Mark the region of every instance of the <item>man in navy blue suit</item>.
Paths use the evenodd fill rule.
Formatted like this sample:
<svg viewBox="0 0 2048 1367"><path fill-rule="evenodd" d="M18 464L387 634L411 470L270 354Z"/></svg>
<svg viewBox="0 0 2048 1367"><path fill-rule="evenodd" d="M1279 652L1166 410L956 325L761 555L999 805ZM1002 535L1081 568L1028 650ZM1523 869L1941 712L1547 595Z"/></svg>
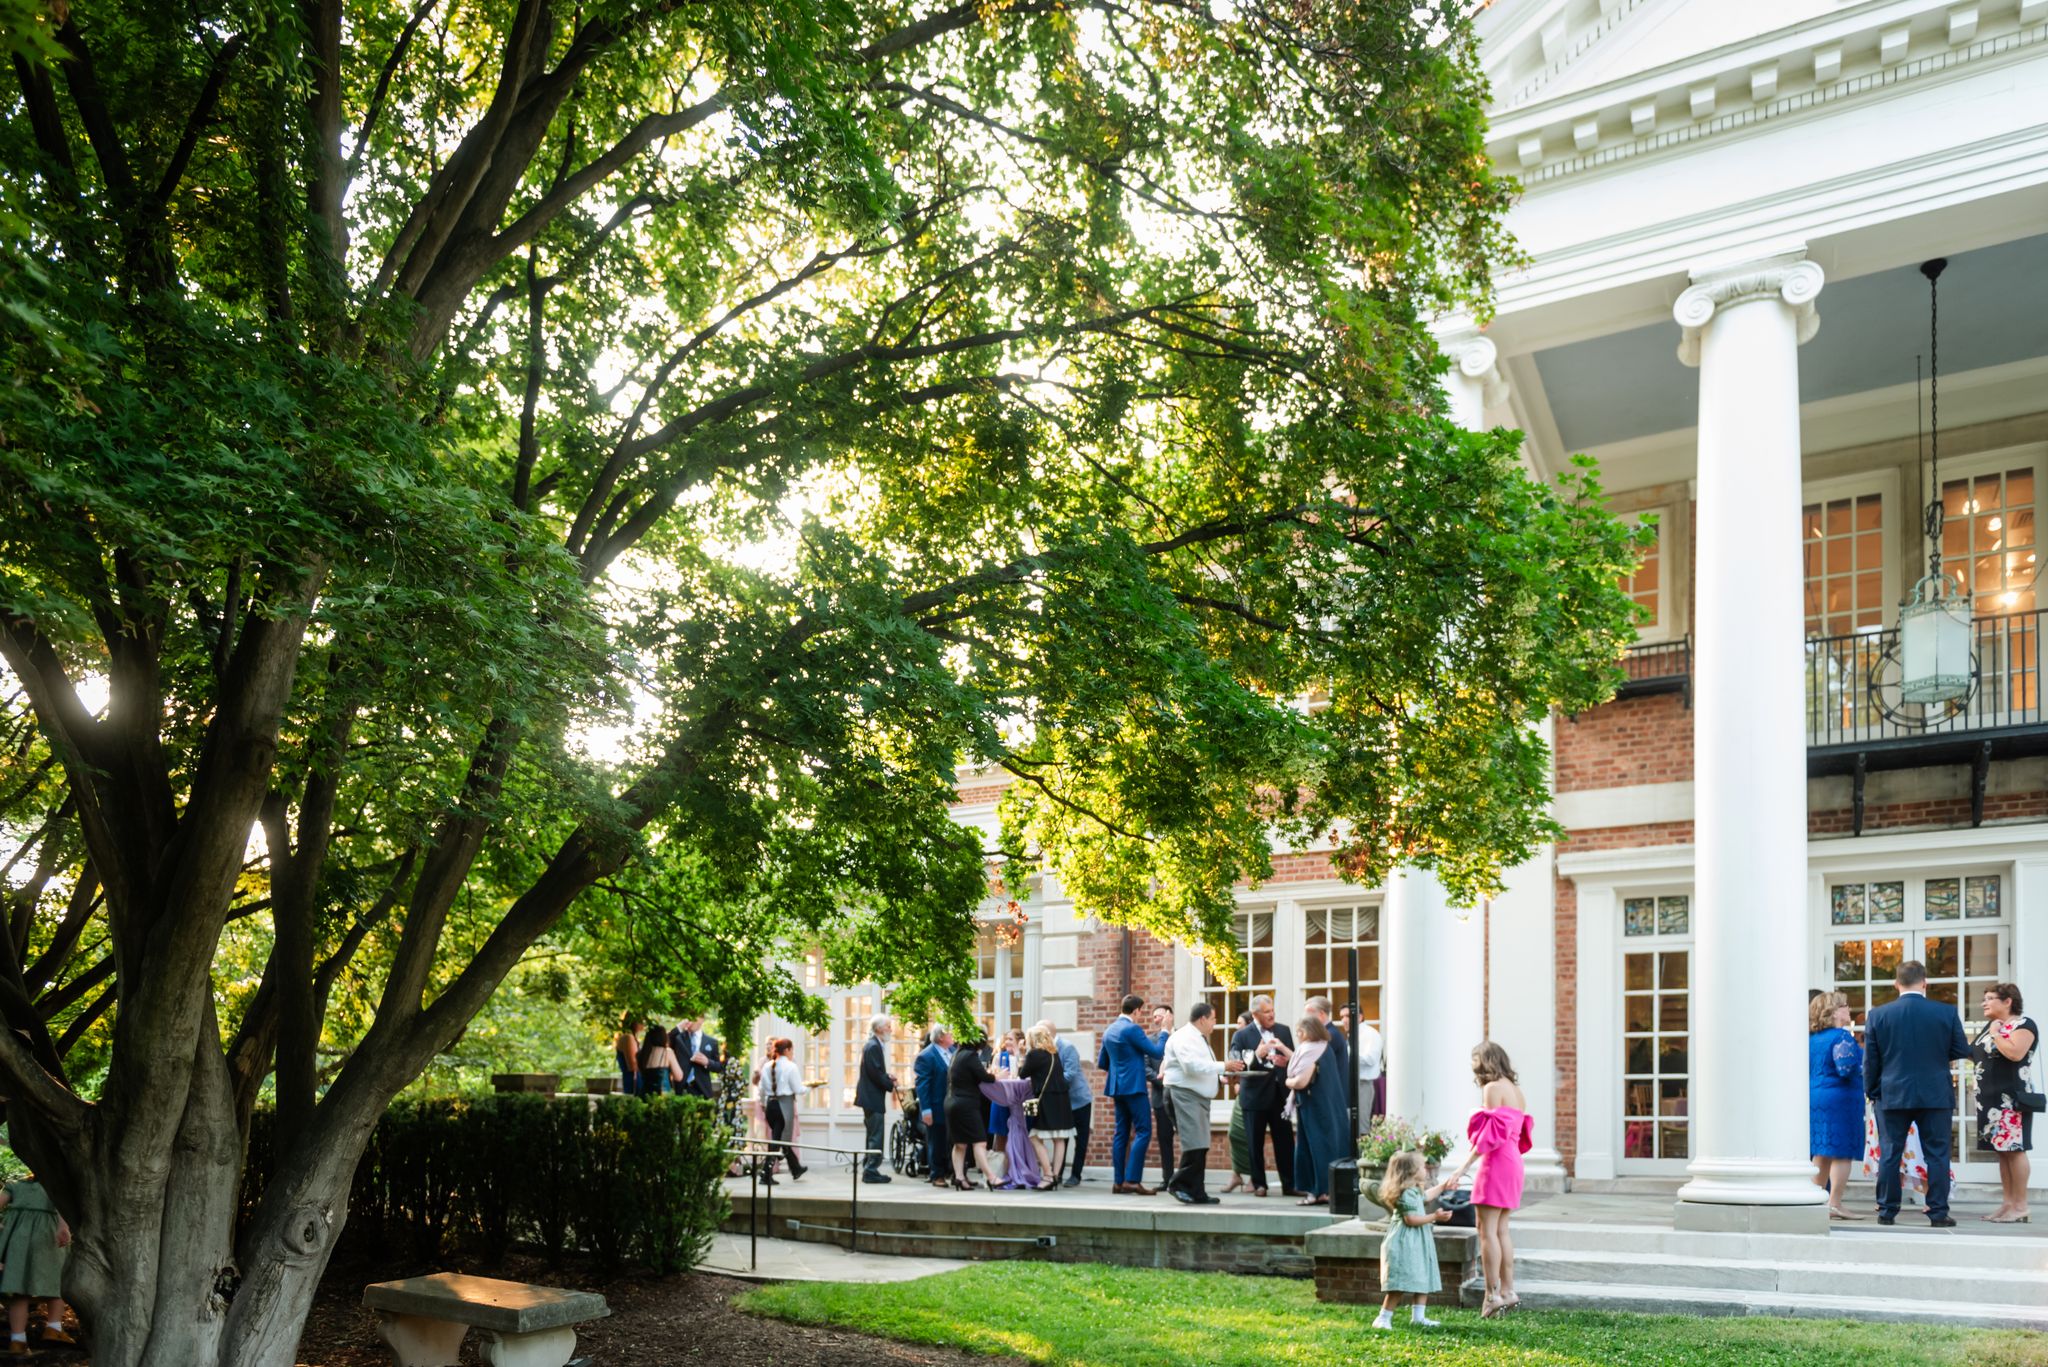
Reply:
<svg viewBox="0 0 2048 1367"><path fill-rule="evenodd" d="M1948 1212L1951 1183L1950 1151L1955 1101L1949 1064L1970 1054L1970 1047L1956 1006L1930 1001L1926 994L1927 970L1919 961L1906 961L1896 970L1897 999L1870 1012L1865 1024L1865 1091L1875 1104L1881 1138L1881 1159L1876 1181L1880 1225L1893 1225L1902 1200L1900 1158L1909 1128L1916 1125L1928 1172L1926 1202L1931 1225L1946 1228L1957 1224Z"/></svg>
<svg viewBox="0 0 2048 1367"><path fill-rule="evenodd" d="M952 1056L953 1040L950 1030L942 1024L931 1027L927 1045L914 1059L914 1084L920 1119L926 1130L927 1159L930 1179L935 1186L950 1187L953 1177L951 1148L945 1119L945 1104Z"/></svg>
<svg viewBox="0 0 2048 1367"><path fill-rule="evenodd" d="M1122 998L1122 1014L1107 1029L1101 1043L1097 1066L1109 1074L1104 1093L1113 1099L1115 1120L1111 1157L1115 1194L1152 1195L1153 1191L1142 1184L1146 1153L1150 1143L1152 1120L1145 1060L1163 1058L1164 1043L1151 1037L1133 1017L1145 1006L1142 996L1132 993Z"/></svg>

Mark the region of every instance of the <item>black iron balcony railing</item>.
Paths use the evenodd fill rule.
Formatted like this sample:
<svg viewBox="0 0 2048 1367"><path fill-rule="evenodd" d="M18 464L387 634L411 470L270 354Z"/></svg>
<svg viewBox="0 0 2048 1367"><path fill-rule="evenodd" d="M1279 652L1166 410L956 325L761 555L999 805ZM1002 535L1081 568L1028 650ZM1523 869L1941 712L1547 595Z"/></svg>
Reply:
<svg viewBox="0 0 2048 1367"><path fill-rule="evenodd" d="M1933 744L1950 746L1960 738L2043 727L2041 611L1975 618L1972 628L1978 682L1970 698L1960 705L1925 707L1900 701L1899 633L1895 628L1807 641L1805 688L1808 748L1839 748L1844 752L1867 752L1875 748L1921 748Z"/></svg>
<svg viewBox="0 0 2048 1367"><path fill-rule="evenodd" d="M1686 636L1670 641L1639 644L1627 650L1623 662L1625 679L1615 695L1619 699L1674 692L1683 694L1689 707L1691 696L1692 655L1690 637Z"/></svg>

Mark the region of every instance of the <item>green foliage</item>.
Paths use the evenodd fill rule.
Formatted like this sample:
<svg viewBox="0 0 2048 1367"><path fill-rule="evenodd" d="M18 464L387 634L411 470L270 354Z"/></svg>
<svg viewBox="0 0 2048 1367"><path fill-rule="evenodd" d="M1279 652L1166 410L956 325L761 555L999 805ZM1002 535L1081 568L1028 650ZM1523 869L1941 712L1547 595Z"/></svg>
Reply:
<svg viewBox="0 0 2048 1367"><path fill-rule="evenodd" d="M1447 416L1430 318L1485 314L1510 193L1484 151L1485 84L1465 3L952 4L947 0L727 0L710 5L370 0L313 8L258 0L75 4L58 54L37 12L6 0L22 95L1 117L0 471L0 827L47 830L30 947L52 945L73 893L106 895L46 983L61 1042L119 1092L158 1148L74 1181L162 1192L188 1076L116 1047L217 1021L241 1108L277 1073L296 1143L347 1146L403 1087L605 1056L597 1023L624 1009L822 1024L822 1008L778 962L818 947L834 980L888 982L900 1016L964 1015L975 917L995 870L1017 897L1051 873L1087 913L1187 943L1234 978L1233 890L1269 876L1275 835L1370 883L1401 861L1432 867L1469 900L1551 835L1539 721L1609 693L1633 611L1615 583L1636 552L1587 467L1532 481L1510 433L1464 433ZM422 1099L378 1132L374 1205L428 1249L467 1219L502 1226L501 1191L462 1192L442 1171L443 1103ZM951 817L966 772L1012 774L995 850ZM618 1202L634 1181L626 1107L577 1147ZM610 1261L688 1244L579 1212L576 1235ZM101 962L132 977L149 944L153 991L68 995ZM265 839L236 877L232 858L255 823ZM78 685L104 683L112 701L95 717Z"/></svg>
<svg viewBox="0 0 2048 1367"><path fill-rule="evenodd" d="M427 1265L447 1256L451 1235L488 1265L498 1264L515 1243L530 1243L552 1262L580 1249L611 1270L631 1260L659 1274L685 1271L701 1262L729 1209L722 1182L729 1160L713 1106L695 1097L608 1098L593 1105L582 1096L492 1095L401 1100L383 1116L354 1178L348 1215L350 1237L374 1249L402 1240L405 1257ZM241 1203L245 1222L257 1206L275 1158L273 1114L260 1109L253 1118Z"/></svg>
<svg viewBox="0 0 2048 1367"><path fill-rule="evenodd" d="M740 1304L755 1313L1041 1363L1085 1363L1093 1367L1260 1367L1370 1361L1426 1367L1860 1367L1875 1360L1907 1367L1961 1367L1976 1362L2037 1362L2048 1350L2048 1336L2027 1331L1992 1331L1921 1325L1902 1337L1896 1325L1829 1320L1661 1316L1545 1310L1482 1323L1475 1312L1431 1305L1441 1330L1414 1332L1402 1312L1394 1334L1371 1330L1369 1308L1319 1303L1310 1281L1083 1265L1005 1262L890 1285L786 1282L749 1293Z"/></svg>
<svg viewBox="0 0 2048 1367"><path fill-rule="evenodd" d="M1421 1129L1406 1119L1382 1115L1360 1136L1358 1156L1360 1163L1384 1166L1398 1153L1409 1150L1419 1150L1427 1163L1439 1163L1450 1152L1453 1136L1443 1131Z"/></svg>

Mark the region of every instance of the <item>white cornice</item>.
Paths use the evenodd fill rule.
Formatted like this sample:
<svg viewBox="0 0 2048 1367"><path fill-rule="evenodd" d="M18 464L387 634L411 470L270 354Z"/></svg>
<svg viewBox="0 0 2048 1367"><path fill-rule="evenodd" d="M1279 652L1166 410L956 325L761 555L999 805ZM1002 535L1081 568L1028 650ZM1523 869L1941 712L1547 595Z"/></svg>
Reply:
<svg viewBox="0 0 2048 1367"><path fill-rule="evenodd" d="M2048 23L2014 27L2008 17L1991 36L1890 64L1865 60L1855 75L1812 81L1815 52L1839 53L1845 41L1875 50L1881 32L1896 30L1901 15L1940 21L1930 41L1946 41L1951 5L1928 6L1924 0L1884 0L1772 35L1762 44L1737 46L1523 108L1495 110L1487 141L1496 162L1514 171L1526 186L1534 186L1784 118L1804 115L1850 100L1880 95L1901 85L1953 73L1964 66L2028 56L2048 41ZM1696 97L1724 78L1736 83L1729 92L1741 104L1718 113L1702 110ZM1777 72L1799 76L1791 91L1758 102L1750 93L1778 90ZM1669 107L1680 123L1656 130L1657 110ZM1772 80L1759 85L1756 73L1770 67ZM1681 118L1680 110L1701 110L1697 117Z"/></svg>
<svg viewBox="0 0 2048 1367"><path fill-rule="evenodd" d="M1542 100L1524 102L1516 97L1498 101L1490 110L1492 139L1504 141L1523 132L1557 123L1587 106L1621 107L1633 101L1687 90L1703 81L1747 73L1755 67L1812 50L1869 36L1928 15L1945 15L1953 3L1932 3L1928 0L1869 0L1831 14L1698 53L1647 71L1631 73L1600 84Z"/></svg>

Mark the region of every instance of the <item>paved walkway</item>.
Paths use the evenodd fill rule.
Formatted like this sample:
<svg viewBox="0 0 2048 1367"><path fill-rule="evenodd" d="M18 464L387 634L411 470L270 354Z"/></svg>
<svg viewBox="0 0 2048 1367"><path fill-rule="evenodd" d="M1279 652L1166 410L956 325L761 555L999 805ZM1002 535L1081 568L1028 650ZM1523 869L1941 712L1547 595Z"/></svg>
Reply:
<svg viewBox="0 0 2048 1367"><path fill-rule="evenodd" d="M1675 1182L1671 1192L1575 1192L1533 1198L1523 1211L1523 1218L1553 1223L1652 1226L1671 1227ZM1973 1185L1958 1187L1951 1199L1951 1213L1958 1222L1955 1233L2024 1239L2048 1237L2048 1200L2041 1203L2034 1221L2023 1225L1988 1224L1979 1217L1996 1211L1999 1193L1992 1187ZM1924 1210L1909 1199L1893 1227L1876 1224L1874 1190L1871 1184L1851 1182L1845 1206L1852 1212L1867 1216L1863 1221L1831 1223L1832 1234L1887 1237L1900 1233L1930 1233Z"/></svg>
<svg viewBox="0 0 2048 1367"><path fill-rule="evenodd" d="M913 1280L971 1265L963 1261L931 1257L879 1256L871 1253L853 1254L841 1246L763 1237L758 1241L756 1264L750 1266L750 1239L744 1234L719 1233L701 1271L749 1280L770 1281L824 1281L862 1283L889 1283Z"/></svg>
<svg viewBox="0 0 2048 1367"><path fill-rule="evenodd" d="M958 1192L933 1186L929 1180L896 1175L888 1184L862 1184L859 1198L865 1208L870 1201L912 1202L965 1211L989 1202L1033 1208L1186 1211L1194 1215L1223 1212L1244 1215L1284 1215L1312 1225L1330 1221L1328 1207L1301 1207L1295 1198L1282 1197L1276 1182L1267 1198L1254 1197L1245 1190L1223 1195L1220 1184L1229 1175L1213 1175L1207 1192L1220 1198L1219 1206L1186 1207L1162 1190L1149 1198L1114 1194L1106 1168L1098 1176L1094 1169L1080 1186L1049 1191ZM779 1180L773 1196L777 1205L792 1197L820 1197L844 1200L851 1195L853 1182L846 1167L813 1166L800 1181ZM747 1177L727 1178L727 1191L736 1199L744 1201L752 1189Z"/></svg>

